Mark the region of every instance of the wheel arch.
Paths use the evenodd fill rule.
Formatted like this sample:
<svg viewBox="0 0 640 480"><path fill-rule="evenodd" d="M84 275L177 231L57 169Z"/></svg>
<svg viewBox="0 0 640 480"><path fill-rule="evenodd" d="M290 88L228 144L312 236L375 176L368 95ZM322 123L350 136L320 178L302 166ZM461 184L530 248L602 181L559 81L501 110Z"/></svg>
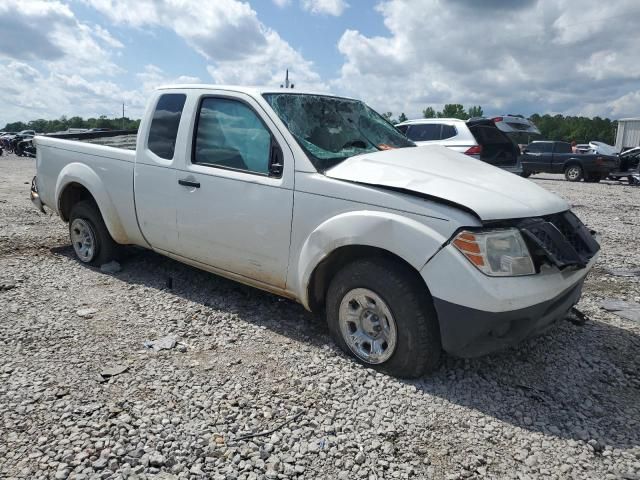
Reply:
<svg viewBox="0 0 640 480"><path fill-rule="evenodd" d="M55 194L57 213L67 223L69 219L69 215L74 204L83 200L93 201L97 207L111 237L118 243L124 244L129 243L127 235L116 209L100 177L87 165L78 163L70 163L64 167L57 179Z"/></svg>
<svg viewBox="0 0 640 480"><path fill-rule="evenodd" d="M409 268L424 283L419 271L447 240L449 231L442 234L425 224L406 216L385 212L367 211L343 213L324 222L315 229L303 244L297 259L297 264L292 273L298 276L291 281L297 285L298 298L305 308L314 311L321 309L329 283L341 266L356 259L371 257L381 257L393 260ZM455 229L453 225L445 225L451 232Z"/></svg>
<svg viewBox="0 0 640 480"><path fill-rule="evenodd" d="M385 249L367 245L354 244L342 246L334 250L319 262L314 269L307 284L306 295L309 309L312 311L321 311L324 307L327 290L332 279L343 266L356 260L365 258L369 259L382 258L396 263L403 266L414 275L415 279L428 291L428 287L417 269L406 260L398 255Z"/></svg>
<svg viewBox="0 0 640 480"><path fill-rule="evenodd" d="M579 166L583 171L584 173L585 169L582 163L579 159L575 158L569 158L565 163L563 167L563 172L565 172L569 167L574 166Z"/></svg>

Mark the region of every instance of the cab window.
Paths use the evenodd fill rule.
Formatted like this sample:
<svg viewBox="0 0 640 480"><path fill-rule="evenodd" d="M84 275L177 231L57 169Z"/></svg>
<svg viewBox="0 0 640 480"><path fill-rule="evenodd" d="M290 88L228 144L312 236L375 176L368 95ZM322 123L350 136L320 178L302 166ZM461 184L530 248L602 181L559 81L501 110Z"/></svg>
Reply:
<svg viewBox="0 0 640 480"><path fill-rule="evenodd" d="M199 111L192 159L193 163L247 171L267 175L269 171L271 144L271 134L254 111L242 101L224 98L204 98L201 103Z"/></svg>
<svg viewBox="0 0 640 480"><path fill-rule="evenodd" d="M151 124L147 143L148 149L161 158L168 160L173 159L178 129L183 109L186 99L186 94L163 94L159 99L154 112Z"/></svg>

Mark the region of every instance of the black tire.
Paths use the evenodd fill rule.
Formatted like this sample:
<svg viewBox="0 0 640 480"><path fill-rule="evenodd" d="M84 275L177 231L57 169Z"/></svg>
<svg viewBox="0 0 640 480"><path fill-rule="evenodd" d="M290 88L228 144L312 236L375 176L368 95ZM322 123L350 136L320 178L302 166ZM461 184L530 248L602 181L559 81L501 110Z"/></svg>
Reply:
<svg viewBox="0 0 640 480"><path fill-rule="evenodd" d="M69 229L71 242L77 257L81 262L95 266L100 266L118 258L119 248L118 244L113 240L107 229L100 212L96 205L93 201L83 200L74 205L71 210L69 217ZM72 228L75 228L74 221L78 219L84 221L89 228L93 237L94 247L91 255L83 258L78 252L78 248L74 244Z"/></svg>
<svg viewBox="0 0 640 480"><path fill-rule="evenodd" d="M565 179L572 182L578 182L583 179L584 175L583 169L580 165L576 164L571 164L566 167L564 171Z"/></svg>
<svg viewBox="0 0 640 480"><path fill-rule="evenodd" d="M435 369L439 364L442 350L437 317L430 294L422 281L410 268L390 259L360 259L346 265L333 278L328 289L326 301L326 313L329 329L335 341L341 349L365 365L398 377L407 378L415 378ZM397 331L396 347L390 357L382 363L374 364L358 357L350 348L341 332L339 316L340 306L346 295L354 290L363 288L375 293L386 303L395 323Z"/></svg>
<svg viewBox="0 0 640 480"><path fill-rule="evenodd" d="M529 178L532 174L532 173L528 171L524 171L519 175L524 178Z"/></svg>

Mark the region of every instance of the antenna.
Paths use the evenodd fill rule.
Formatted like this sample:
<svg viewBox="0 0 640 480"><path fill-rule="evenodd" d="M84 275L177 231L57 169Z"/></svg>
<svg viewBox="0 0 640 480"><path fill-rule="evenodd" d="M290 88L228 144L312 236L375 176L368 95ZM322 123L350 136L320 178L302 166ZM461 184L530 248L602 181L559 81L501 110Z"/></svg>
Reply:
<svg viewBox="0 0 640 480"><path fill-rule="evenodd" d="M293 89L294 88L294 84L289 82L289 74L288 69L286 69L285 82L285 83L280 85L280 88L289 88Z"/></svg>

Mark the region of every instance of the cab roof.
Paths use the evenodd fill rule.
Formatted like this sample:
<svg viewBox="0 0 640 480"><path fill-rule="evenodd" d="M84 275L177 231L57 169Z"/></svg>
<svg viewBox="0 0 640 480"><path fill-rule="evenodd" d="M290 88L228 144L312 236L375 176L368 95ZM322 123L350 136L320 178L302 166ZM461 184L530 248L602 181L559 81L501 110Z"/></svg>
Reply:
<svg viewBox="0 0 640 480"><path fill-rule="evenodd" d="M308 89L289 88L289 89L275 87L261 86L218 85L212 84L171 84L158 87L157 90L167 90L171 89L176 90L191 89L227 91L247 94L253 96L260 96L269 93L279 93L300 94L324 96L354 100L358 100L351 97L341 95L337 95L324 91Z"/></svg>

